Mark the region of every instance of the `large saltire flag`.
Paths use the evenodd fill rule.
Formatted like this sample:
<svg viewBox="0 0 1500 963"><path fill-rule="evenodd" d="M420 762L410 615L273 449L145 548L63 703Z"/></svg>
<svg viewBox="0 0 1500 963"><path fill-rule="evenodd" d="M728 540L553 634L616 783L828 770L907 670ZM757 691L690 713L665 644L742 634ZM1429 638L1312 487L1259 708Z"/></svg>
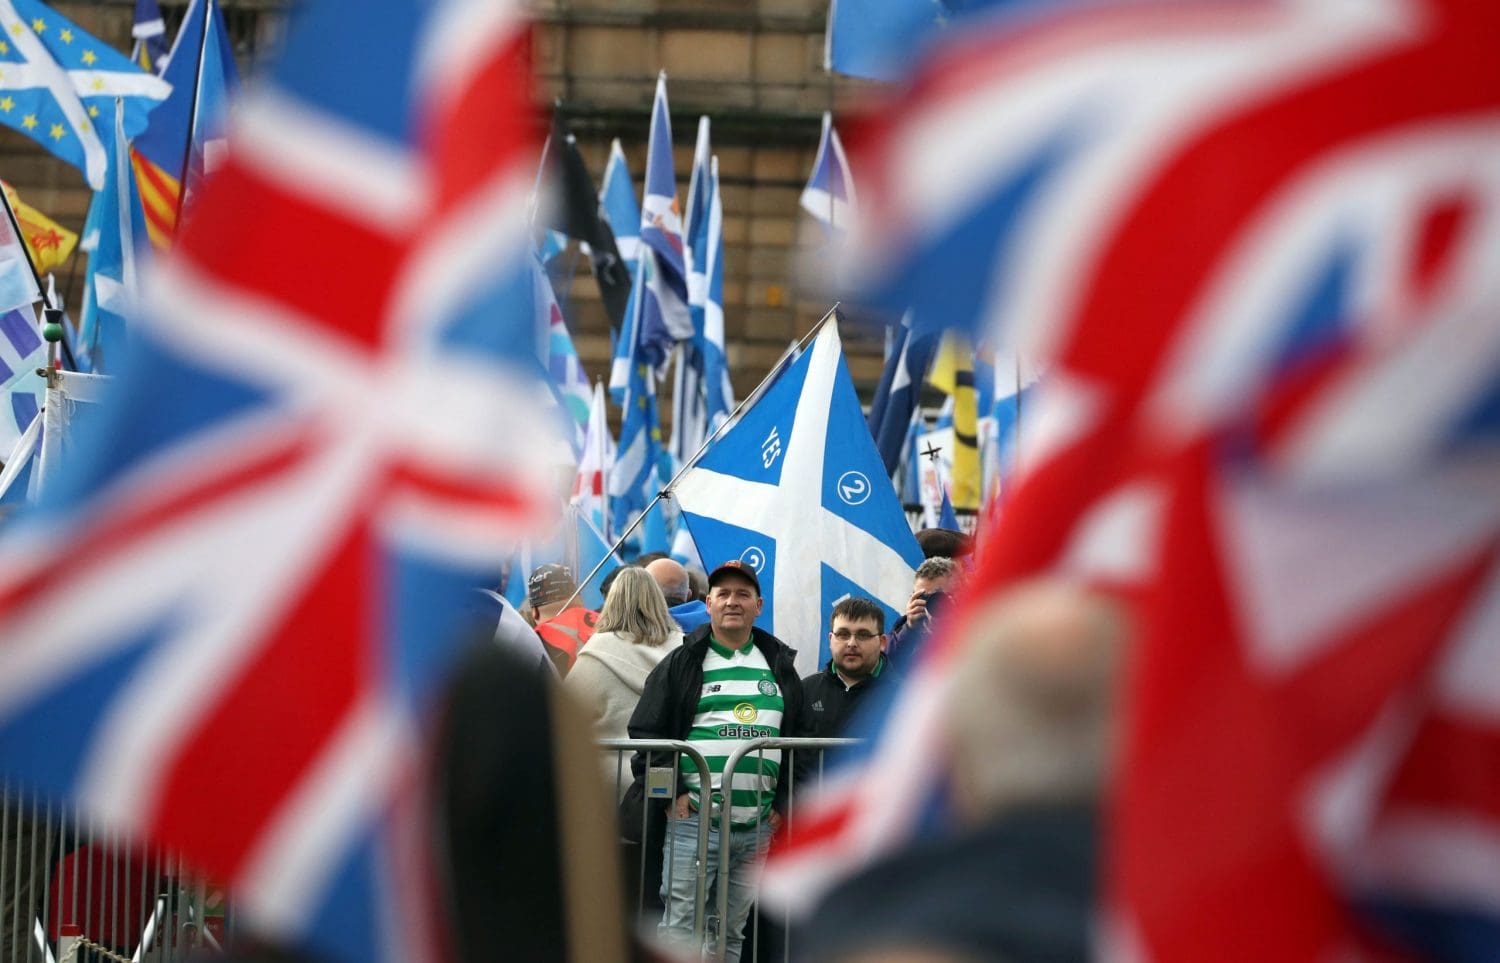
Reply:
<svg viewBox="0 0 1500 963"><path fill-rule="evenodd" d="M302 4L293 14L282 54L235 116L237 149L209 179L139 318L107 421L34 512L18 519L0 546L0 763L10 783L76 802L111 832L159 841L201 872L230 886L239 926L334 961L428 961L443 958L431 911L438 886L420 763L435 694L457 652L468 593L495 580L504 549L556 506L550 473L531 454L543 441L527 371L536 369L526 204L538 148L530 91L529 29L516 4L452 2L386 2L377 18L349 0Z"/></svg>
<svg viewBox="0 0 1500 963"><path fill-rule="evenodd" d="M232 48L216 0L193 0L180 26L162 76L172 87L172 95L153 113L145 130L132 138L132 157L153 246L160 250L170 246L183 202L179 195L192 170L199 172L222 151L226 104L239 82Z"/></svg>
<svg viewBox="0 0 1500 963"><path fill-rule="evenodd" d="M850 593L878 601L892 622L909 599L914 571L923 558L869 435L844 359L836 323L829 321L808 348L679 481L674 493L703 561L711 567L735 558L757 571L766 605L758 624L798 650L798 671L811 675L827 660L826 622L834 602Z"/></svg>
<svg viewBox="0 0 1500 963"><path fill-rule="evenodd" d="M1026 29L972 31L942 50L871 142L876 183L862 185L862 210L881 213L853 236L854 263L901 303L948 304L947 319L970 327L1021 323L1049 372L1036 401L1038 443L997 530L985 542L971 600L913 670L889 711L869 720L869 754L833 774L768 866L762 893L785 906L811 906L822 883L929 825L945 788L944 701L988 602L1018 579L1049 571L1119 590L1135 607L1123 752L1111 798L1103 959L1483 959L1494 943L1500 888L1487 870L1500 804L1494 781L1472 777L1497 770L1495 625L1500 357L1495 260L1500 251L1499 76L1488 67L1500 13L1491 3L1406 1L1385 5L1158 3L1033 20ZM933 190L931 159L961 173L962 191Z"/></svg>
<svg viewBox="0 0 1500 963"><path fill-rule="evenodd" d="M694 329L690 312L687 274L688 268L680 209L677 200L671 126L666 87L666 76L664 71L658 79L652 110L644 193L641 208L640 257L653 263L647 275L652 281L643 294L642 326L638 334L639 354L662 375L674 344L693 337Z"/></svg>
<svg viewBox="0 0 1500 963"><path fill-rule="evenodd" d="M145 127L147 114L170 93L170 87L38 0L0 0L0 118L0 122L31 137L60 159L78 168L94 191L103 188L107 164L108 119L115 98L123 99L127 116L127 133L132 135Z"/></svg>

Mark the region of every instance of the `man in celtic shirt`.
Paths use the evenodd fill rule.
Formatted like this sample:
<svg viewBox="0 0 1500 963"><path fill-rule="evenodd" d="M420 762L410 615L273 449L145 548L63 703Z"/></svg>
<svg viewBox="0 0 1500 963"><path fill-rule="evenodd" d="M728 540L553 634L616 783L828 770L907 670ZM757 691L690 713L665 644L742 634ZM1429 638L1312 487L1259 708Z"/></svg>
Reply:
<svg viewBox="0 0 1500 963"><path fill-rule="evenodd" d="M631 738L687 740L703 754L710 771L702 774L685 755L680 760L680 793L672 803L665 844L662 895L666 908L658 931L663 940L683 944L692 942L698 819L712 818L708 859L710 906L717 881L720 845L729 847L729 898L726 919L719 921L726 934L726 960L738 962L746 919L755 898L754 872L771 833L779 826L792 776L778 749L748 754L736 768L731 797L724 797L722 771L731 753L748 740L803 735L804 713L802 688L795 664L795 650L753 625L764 604L755 570L735 560L717 567L709 576L708 623L693 632L650 673L628 727ZM728 805L731 827L728 840L720 838L721 812Z"/></svg>

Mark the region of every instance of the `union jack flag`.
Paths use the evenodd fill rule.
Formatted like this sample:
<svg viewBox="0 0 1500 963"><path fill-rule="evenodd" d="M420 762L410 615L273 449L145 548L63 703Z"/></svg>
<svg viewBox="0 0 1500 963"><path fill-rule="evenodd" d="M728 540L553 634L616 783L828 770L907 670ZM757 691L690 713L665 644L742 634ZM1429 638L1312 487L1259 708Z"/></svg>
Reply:
<svg viewBox="0 0 1500 963"><path fill-rule="evenodd" d="M1002 587L1038 571L1071 576L1120 593L1136 610L1125 747L1112 807L1107 956L1143 960L1310 960L1410 952L1452 961L1485 958L1500 924L1500 727L1499 576L1500 284L1500 83L1482 39L1500 30L1500 9L1479 0L1289 3L1128 3L997 18L942 47L898 105L861 143L862 193L848 275L917 315L1016 335L1031 356L1050 359L1024 475L984 553L966 610L908 677L906 690L870 728L884 737L835 777L768 868L767 894L804 904L836 866L864 860L909 834L940 800L944 692L964 658L965 620Z"/></svg>
<svg viewBox="0 0 1500 963"><path fill-rule="evenodd" d="M520 373L536 364L526 207L540 142L530 104L529 32L516 4L485 0L384 3L377 17L352 0L321 0L296 10L281 58L235 116L238 149L206 182L194 217L152 281L106 428L86 441L49 500L0 542L0 760L9 777L78 801L113 829L173 847L201 871L232 886L243 921L265 935L302 939L330 959L418 961L435 958L420 771L421 725L452 656L466 596L498 572L505 547L556 503L545 468L528 463L534 392Z"/></svg>

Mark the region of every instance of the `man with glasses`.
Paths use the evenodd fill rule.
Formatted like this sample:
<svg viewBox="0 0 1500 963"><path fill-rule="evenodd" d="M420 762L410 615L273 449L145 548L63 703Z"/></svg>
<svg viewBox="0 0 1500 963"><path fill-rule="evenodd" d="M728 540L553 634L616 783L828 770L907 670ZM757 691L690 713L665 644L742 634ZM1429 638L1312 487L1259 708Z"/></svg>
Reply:
<svg viewBox="0 0 1500 963"><path fill-rule="evenodd" d="M885 654L887 637L884 633L885 612L877 603L867 598L848 597L835 604L830 619L830 659L824 670L803 679L804 700L807 707L809 735L817 737L835 737L843 735L846 722L854 706L868 697L870 691L888 682L893 673Z"/></svg>

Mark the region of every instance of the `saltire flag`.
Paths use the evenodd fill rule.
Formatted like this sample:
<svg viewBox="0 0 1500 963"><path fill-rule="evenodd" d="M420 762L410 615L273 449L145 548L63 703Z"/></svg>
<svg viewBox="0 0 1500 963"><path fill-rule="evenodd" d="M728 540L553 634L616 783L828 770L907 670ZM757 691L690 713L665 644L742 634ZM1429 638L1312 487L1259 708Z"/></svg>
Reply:
<svg viewBox="0 0 1500 963"><path fill-rule="evenodd" d="M131 58L143 71L155 74L165 65L168 53L165 24L157 0L135 0L133 21L131 33L134 40Z"/></svg>
<svg viewBox="0 0 1500 963"><path fill-rule="evenodd" d="M622 409L621 427L615 459L609 478L609 490L615 527L622 532L655 495L659 466L665 452L660 425L655 372L643 355L640 339L644 314L648 311L647 279L654 267L654 258L643 257L638 264L626 325L619 338L626 350L626 364L620 389L616 392L616 377L622 374L617 359L610 386L612 394Z"/></svg>
<svg viewBox="0 0 1500 963"><path fill-rule="evenodd" d="M533 256L533 295L538 325L545 347L542 360L564 415L568 433L568 441L575 455L580 452L589 425L592 390L555 295L550 279L539 258Z"/></svg>
<svg viewBox="0 0 1500 963"><path fill-rule="evenodd" d="M0 122L30 137L60 159L80 170L93 190L102 190L107 166L106 148L93 121L119 95L130 103L133 123L144 123L146 110L168 94L168 86L37 0L0 0Z"/></svg>
<svg viewBox="0 0 1500 963"><path fill-rule="evenodd" d="M45 378L37 374L37 369L46 367L48 355L47 346L40 333L33 310L29 304L0 313L0 450L9 450L29 427L42 407L46 388Z"/></svg>
<svg viewBox="0 0 1500 963"><path fill-rule="evenodd" d="M443 958L431 900L437 892L421 761L436 692L459 648L465 598L499 572L498 552L553 511L552 478L531 456L538 419L520 372L535 367L534 316L525 301L531 283L526 203L537 147L530 95L529 27L515 6L496 3L384 3L377 18L353 3L330 0L297 7L280 57L235 114L236 149L206 183L145 309L133 320L131 349L105 419L34 510L15 520L0 547L0 764L11 783L78 804L111 833L162 843L199 872L228 884L243 930L333 961L425 961Z"/></svg>
<svg viewBox="0 0 1500 963"><path fill-rule="evenodd" d="M903 317L902 322L896 329L892 350L888 356L869 411L868 426L884 464L886 477L895 478L907 458L913 421L917 416L920 396L939 338L931 333L914 334L909 317Z"/></svg>
<svg viewBox="0 0 1500 963"><path fill-rule="evenodd" d="M591 265L612 329L617 332L623 328L635 266L623 258L616 241L616 234L594 190L594 184L573 135L565 131L555 118L548 157L556 158L550 163L560 178L559 203L551 208L548 226L578 240L589 254ZM631 222L631 231L637 230L636 222Z"/></svg>
<svg viewBox="0 0 1500 963"><path fill-rule="evenodd" d="M1500 13L1491 3L1407 1L1388 6L1137 4L1036 21L1028 30L968 32L940 52L869 145L889 179L867 185L861 201L888 229L855 233L856 262L901 302L950 306L945 317L972 330L1013 320L1050 365L1037 400L1037 454L986 541L969 601L866 731L884 736L831 777L768 866L762 894L785 907L807 905L829 878L899 842L939 808L946 764L940 735L948 681L966 666L967 622L1016 579L1053 571L1120 592L1136 608L1123 753L1111 802L1102 959L1136 960L1396 958L1483 960L1500 932L1500 888L1486 871L1499 823L1498 764L1496 653L1500 364L1493 265L1500 250L1499 76L1487 67ZM967 190L934 193L927 159L942 157ZM983 124L933 124L934 117L984 117Z"/></svg>
<svg viewBox="0 0 1500 963"><path fill-rule="evenodd" d="M944 412L950 412L953 437L950 453L952 500L957 507L975 511L980 503L981 485L977 423L977 404L974 367L974 351L969 339L962 334L951 332L942 337L928 376L928 383L949 397Z"/></svg>
<svg viewBox="0 0 1500 963"><path fill-rule="evenodd" d="M641 260L649 263L647 288L642 292L641 327L637 334L640 356L662 375L674 345L693 336L694 330L689 307L687 273L688 265L677 198L670 119L666 88L666 75L664 71L659 76L652 110L644 193L641 214Z"/></svg>
<svg viewBox="0 0 1500 963"><path fill-rule="evenodd" d="M614 138L612 142L599 193L603 216L613 230L619 253L623 259L631 277L634 277L639 256L641 212L634 186L619 138Z"/></svg>
<svg viewBox="0 0 1500 963"><path fill-rule="evenodd" d="M711 567L736 558L757 571L766 605L757 624L798 650L797 667L804 675L814 673L828 659L826 621L835 601L851 593L877 600L892 621L909 600L914 570L923 557L864 425L863 413L846 367L836 322L828 322L803 354L758 398L681 479L673 492L704 562Z"/></svg>
<svg viewBox="0 0 1500 963"><path fill-rule="evenodd" d="M609 429L603 383L595 383L591 397L587 427L570 500L607 539L610 535L610 527L607 511L607 484L615 458L615 443Z"/></svg>
<svg viewBox="0 0 1500 963"><path fill-rule="evenodd" d="M707 218L705 226L707 261L706 267L707 287L705 300L702 344L705 421L708 431L714 430L728 417L735 407L734 393L727 360L724 318L723 208L719 184L718 157L713 157L710 162L708 189Z"/></svg>
<svg viewBox="0 0 1500 963"><path fill-rule="evenodd" d="M693 329L692 337L679 346L676 358L672 399L673 421L669 449L677 464L685 463L700 447L708 432L705 389L705 314L708 291L708 202L711 154L709 117L700 116L690 181L684 231L689 310Z"/></svg>
<svg viewBox="0 0 1500 963"><path fill-rule="evenodd" d="M22 237L38 272L45 273L61 266L76 248L79 239L77 234L60 225L39 210L25 203L9 183L0 181L20 228Z"/></svg>
<svg viewBox="0 0 1500 963"><path fill-rule="evenodd" d="M233 53L216 0L192 0L178 31L161 78L171 85L172 93L152 114L146 129L132 138L132 157L153 246L160 251L170 246L184 202L180 195L191 171L203 172L206 157L212 159L222 152L224 105L239 83Z"/></svg>
<svg viewBox="0 0 1500 963"><path fill-rule="evenodd" d="M812 171L800 197L801 207L832 232L841 232L848 227L851 210L855 202L855 189L844 147L832 122L832 113L824 111L821 138Z"/></svg>
<svg viewBox="0 0 1500 963"><path fill-rule="evenodd" d="M123 359L129 326L137 313L143 264L151 257L146 217L130 163L117 161L129 157L122 117L115 117L108 183L97 196L99 240L89 259L76 356L85 370L116 374Z"/></svg>

